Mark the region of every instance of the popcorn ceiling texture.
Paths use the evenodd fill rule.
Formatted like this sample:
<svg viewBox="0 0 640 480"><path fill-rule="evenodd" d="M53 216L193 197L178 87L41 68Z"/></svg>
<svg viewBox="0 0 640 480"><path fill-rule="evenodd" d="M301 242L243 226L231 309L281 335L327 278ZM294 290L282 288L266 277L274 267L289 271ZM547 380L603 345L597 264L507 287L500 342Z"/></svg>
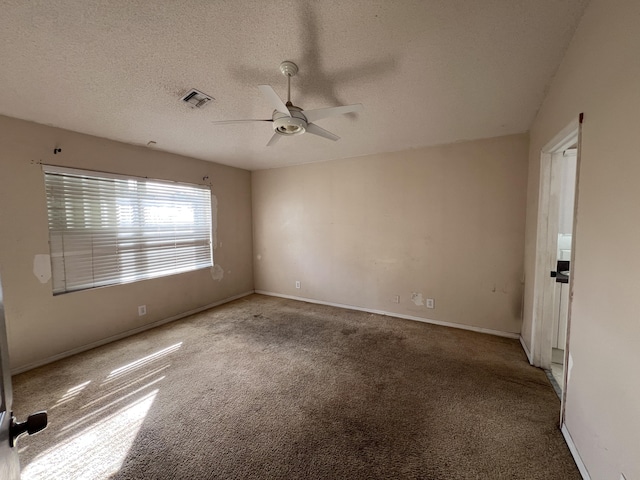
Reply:
<svg viewBox="0 0 640 480"><path fill-rule="evenodd" d="M346 1L242 0L207 2L195 0L122 1L70 0L42 1L0 0L0 88L0 114L140 145L155 141L158 149L244 168L255 169L371 154L527 131L587 2L583 0L512 0ZM277 68L284 59L296 62L301 70L292 82L293 103L307 109L362 102L366 109L361 114L322 120L318 124L342 137L338 143L308 135L285 139L272 149L264 147L271 135L270 124L212 125L211 120L270 118L271 107L260 95L256 85L270 83L283 98L286 94L286 81ZM191 110L178 99L191 87L216 97L204 110Z"/></svg>

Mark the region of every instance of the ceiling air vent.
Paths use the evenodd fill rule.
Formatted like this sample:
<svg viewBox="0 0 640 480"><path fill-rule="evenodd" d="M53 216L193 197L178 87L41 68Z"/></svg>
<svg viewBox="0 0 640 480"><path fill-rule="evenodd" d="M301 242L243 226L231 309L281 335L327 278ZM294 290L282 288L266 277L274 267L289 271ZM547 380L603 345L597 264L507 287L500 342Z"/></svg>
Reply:
<svg viewBox="0 0 640 480"><path fill-rule="evenodd" d="M182 97L182 101L187 103L189 107L194 108L202 108L214 98L206 94L195 89L191 89L186 95Z"/></svg>

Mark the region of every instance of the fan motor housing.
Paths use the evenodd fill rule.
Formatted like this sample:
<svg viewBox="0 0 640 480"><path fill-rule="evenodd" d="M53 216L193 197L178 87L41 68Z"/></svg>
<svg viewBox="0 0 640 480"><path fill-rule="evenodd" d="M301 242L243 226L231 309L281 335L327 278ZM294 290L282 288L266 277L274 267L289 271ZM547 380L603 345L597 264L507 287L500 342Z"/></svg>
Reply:
<svg viewBox="0 0 640 480"><path fill-rule="evenodd" d="M298 135L302 134L306 131L307 123L306 118L299 107L288 105L288 109L290 112L291 116L287 116L286 114L276 111L273 114L273 126L276 133L287 136Z"/></svg>

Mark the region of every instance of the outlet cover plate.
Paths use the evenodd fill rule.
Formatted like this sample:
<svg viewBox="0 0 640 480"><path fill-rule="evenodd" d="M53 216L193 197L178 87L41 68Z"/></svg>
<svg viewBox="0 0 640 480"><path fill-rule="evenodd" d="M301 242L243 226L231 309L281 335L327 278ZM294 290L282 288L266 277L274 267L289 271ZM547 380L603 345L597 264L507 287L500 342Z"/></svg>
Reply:
<svg viewBox="0 0 640 480"><path fill-rule="evenodd" d="M138 315L141 316L146 315L146 305L142 305L138 306Z"/></svg>

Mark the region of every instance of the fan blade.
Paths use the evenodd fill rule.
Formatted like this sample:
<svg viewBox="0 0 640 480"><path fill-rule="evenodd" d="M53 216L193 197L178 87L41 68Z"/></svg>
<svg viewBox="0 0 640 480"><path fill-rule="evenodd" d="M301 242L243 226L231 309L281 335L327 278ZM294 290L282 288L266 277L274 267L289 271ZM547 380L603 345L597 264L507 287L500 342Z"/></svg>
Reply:
<svg viewBox="0 0 640 480"><path fill-rule="evenodd" d="M278 134L279 133L274 133L274 134L266 145L267 147L275 145L279 140L282 135Z"/></svg>
<svg viewBox="0 0 640 480"><path fill-rule="evenodd" d="M305 116L308 122L314 122L320 119L326 118L332 116L342 115L348 113L361 111L363 108L362 104L355 104L346 106L332 107L310 110L304 110L302 112Z"/></svg>
<svg viewBox="0 0 640 480"><path fill-rule="evenodd" d="M291 116L289 111L285 104L270 85L258 85L258 87L263 94L267 99L272 106L279 112L288 115L286 116Z"/></svg>
<svg viewBox="0 0 640 480"><path fill-rule="evenodd" d="M340 137L328 131L323 129L315 124L308 123L306 128L306 132L309 133L326 138L331 140L336 141L340 139Z"/></svg>
<svg viewBox="0 0 640 480"><path fill-rule="evenodd" d="M218 125L233 124L245 123L254 122L273 122L273 120L271 119L248 119L244 120L233 120L213 121L210 123Z"/></svg>

